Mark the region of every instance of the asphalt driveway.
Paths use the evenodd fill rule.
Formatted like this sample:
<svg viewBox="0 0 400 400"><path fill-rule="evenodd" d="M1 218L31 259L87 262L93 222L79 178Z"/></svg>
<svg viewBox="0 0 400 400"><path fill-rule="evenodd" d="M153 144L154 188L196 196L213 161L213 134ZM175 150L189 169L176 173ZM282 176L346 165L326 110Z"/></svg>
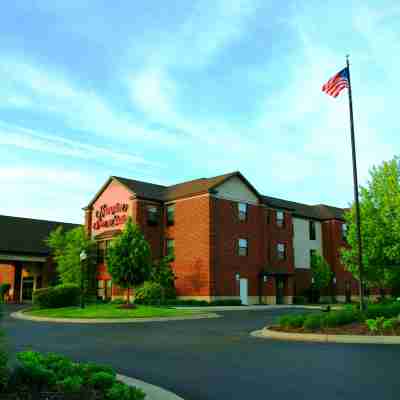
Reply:
<svg viewBox="0 0 400 400"><path fill-rule="evenodd" d="M29 349L60 352L77 360L92 361L110 364L121 373L158 385L173 391L188 400L298 399L317 400L375 399L386 400L396 399L400 392L400 346L308 343L293 343L259 339L250 337L249 332L263 327L288 310L268 311L232 311L218 312L224 317L217 319L212 319L113 325L54 324L16 320L6 317L2 323L8 335L11 352Z"/></svg>

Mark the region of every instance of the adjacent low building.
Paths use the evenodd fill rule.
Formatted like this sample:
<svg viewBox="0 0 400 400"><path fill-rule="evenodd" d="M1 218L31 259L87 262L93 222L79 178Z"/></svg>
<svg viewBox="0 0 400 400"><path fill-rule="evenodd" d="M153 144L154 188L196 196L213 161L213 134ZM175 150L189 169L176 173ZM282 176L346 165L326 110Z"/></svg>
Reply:
<svg viewBox="0 0 400 400"><path fill-rule="evenodd" d="M0 284L5 283L9 283L11 287L9 294L11 301L19 302L32 299L32 292L36 289L48 286L52 281L56 279L56 271L50 256L50 250L45 242L51 232L59 226L62 226L66 231L80 225L7 216L0 216Z"/></svg>
<svg viewBox="0 0 400 400"><path fill-rule="evenodd" d="M177 277L176 284L177 293L180 298L209 300L241 298L244 304L291 304L295 295L303 295L311 285L310 258L313 250L323 254L332 268L334 278L324 294L344 301L358 292L356 282L340 263L339 249L345 245L344 237L346 228L343 217L344 209L322 205L307 205L261 195L239 171L211 178L203 178L170 186L165 186L114 176L110 177L85 209L85 226L88 234L98 242L98 295L105 298L122 296L124 292L113 284L104 261L104 256L111 239L119 233L128 217L138 224L151 246L153 257L157 259L167 254L174 255L172 267Z"/></svg>

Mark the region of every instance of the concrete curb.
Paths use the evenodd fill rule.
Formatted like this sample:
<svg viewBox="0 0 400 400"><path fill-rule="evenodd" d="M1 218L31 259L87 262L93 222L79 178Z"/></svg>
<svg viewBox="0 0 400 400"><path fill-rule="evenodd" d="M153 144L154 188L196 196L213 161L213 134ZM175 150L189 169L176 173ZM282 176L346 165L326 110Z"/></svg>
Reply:
<svg viewBox="0 0 400 400"><path fill-rule="evenodd" d="M15 312L11 313L10 316L15 319L25 320L37 322L67 323L95 324L113 324L134 323L157 322L175 321L186 320L196 320L201 319L218 318L222 316L214 313L198 314L185 316L169 317L141 318L107 319L104 318L100 319L70 318L59 318L39 317L27 315L22 310Z"/></svg>
<svg viewBox="0 0 400 400"><path fill-rule="evenodd" d="M200 307L194 306L176 306L173 308L180 309L196 310L209 311L269 311L287 309L311 309L322 310L323 306L292 305L251 305L249 306L198 306ZM341 309L341 307L332 307L331 310Z"/></svg>
<svg viewBox="0 0 400 400"><path fill-rule="evenodd" d="M335 343L371 344L400 344L400 336L375 336L353 335L338 335L328 334L298 333L279 332L271 330L267 327L261 330L250 332L251 336L260 338L293 341L312 342Z"/></svg>
<svg viewBox="0 0 400 400"><path fill-rule="evenodd" d="M122 382L130 386L134 386L143 390L146 394L146 400L185 400L181 397L180 397L174 393L162 388L137 379L122 375L117 374L117 379Z"/></svg>

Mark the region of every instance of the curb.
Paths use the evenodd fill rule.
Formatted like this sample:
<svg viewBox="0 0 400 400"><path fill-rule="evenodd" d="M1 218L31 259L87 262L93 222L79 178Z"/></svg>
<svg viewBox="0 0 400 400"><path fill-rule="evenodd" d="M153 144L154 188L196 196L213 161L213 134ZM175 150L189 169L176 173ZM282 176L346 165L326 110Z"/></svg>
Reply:
<svg viewBox="0 0 400 400"><path fill-rule="evenodd" d="M15 319L32 321L37 322L67 323L97 324L114 324L135 323L156 322L188 320L208 319L213 318L220 318L221 316L215 313L199 314L185 316L169 317L141 318L132 318L116 319L108 318L96 319L74 318L60 318L38 317L26 315L22 310L15 312L11 313L10 316Z"/></svg>
<svg viewBox="0 0 400 400"><path fill-rule="evenodd" d="M201 310L206 311L272 311L288 309L311 309L322 310L323 307L319 306L295 305L252 305L248 306L174 306L175 309ZM331 310L341 309L340 307L334 308L332 306Z"/></svg>
<svg viewBox="0 0 400 400"><path fill-rule="evenodd" d="M122 382L130 386L134 386L143 390L146 394L146 400L185 400L179 396L174 393L162 388L137 379L126 376L117 373L117 379Z"/></svg>
<svg viewBox="0 0 400 400"><path fill-rule="evenodd" d="M342 343L365 344L400 344L400 336L374 336L352 335L315 334L311 333L308 334L280 332L271 330L268 327L261 330L254 331L250 333L251 336L259 338L291 341L333 343Z"/></svg>

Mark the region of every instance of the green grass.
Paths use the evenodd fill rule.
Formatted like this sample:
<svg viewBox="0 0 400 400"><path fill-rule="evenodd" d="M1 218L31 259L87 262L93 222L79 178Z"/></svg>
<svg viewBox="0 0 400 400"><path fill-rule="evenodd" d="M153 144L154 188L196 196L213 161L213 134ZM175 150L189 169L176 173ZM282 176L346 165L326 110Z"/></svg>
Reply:
<svg viewBox="0 0 400 400"><path fill-rule="evenodd" d="M185 316L195 314L199 314L199 311L189 310L184 310L165 307L161 307L140 305L135 309L120 309L117 304L98 304L94 305L89 305L82 309L78 307L71 307L47 309L31 309L26 311L25 313L32 316L55 318L86 318L90 319L103 318L115 318L119 319L128 318L140 318L163 317L168 317Z"/></svg>

